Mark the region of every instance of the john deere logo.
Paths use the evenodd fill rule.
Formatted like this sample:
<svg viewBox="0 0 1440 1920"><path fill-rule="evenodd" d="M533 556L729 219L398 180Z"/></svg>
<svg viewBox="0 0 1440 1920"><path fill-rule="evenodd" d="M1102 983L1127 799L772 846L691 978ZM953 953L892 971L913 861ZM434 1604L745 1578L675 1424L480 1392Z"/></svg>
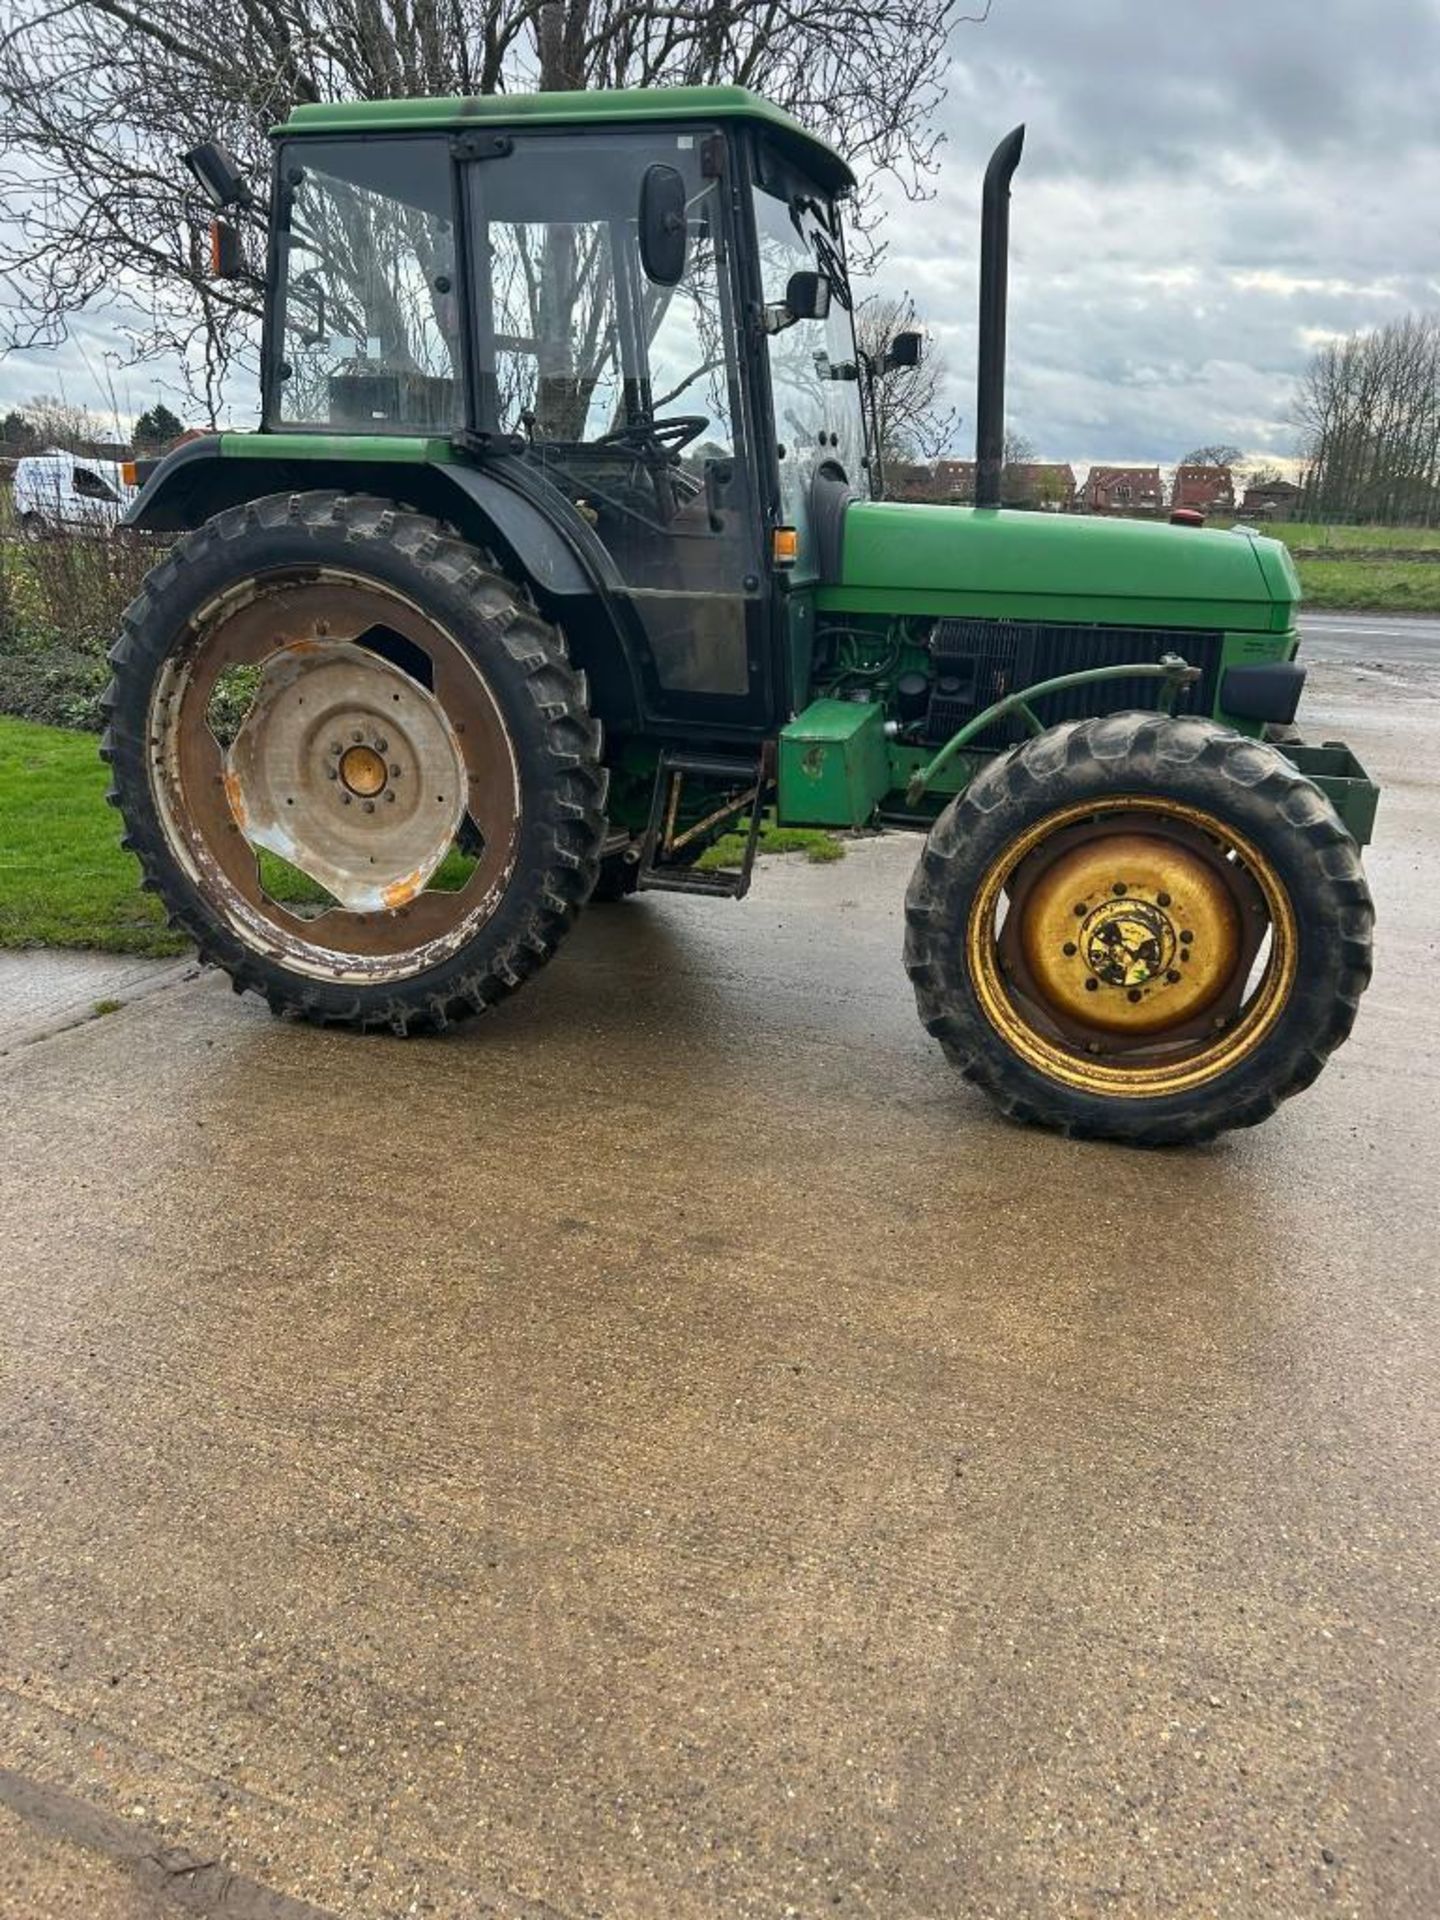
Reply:
<svg viewBox="0 0 1440 1920"><path fill-rule="evenodd" d="M1141 899L1128 897L1108 899L1091 913L1085 921L1081 937L1081 951L1088 967L1103 983L1125 988L1141 987L1156 977L1162 977L1172 964L1177 944L1173 926L1159 907Z"/></svg>

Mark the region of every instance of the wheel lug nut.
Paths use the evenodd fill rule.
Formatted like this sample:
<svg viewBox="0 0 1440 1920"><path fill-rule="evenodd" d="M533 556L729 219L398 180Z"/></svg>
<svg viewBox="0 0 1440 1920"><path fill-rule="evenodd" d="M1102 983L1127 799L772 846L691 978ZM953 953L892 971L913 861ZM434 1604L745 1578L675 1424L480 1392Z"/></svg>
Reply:
<svg viewBox="0 0 1440 1920"><path fill-rule="evenodd" d="M1123 881L1114 883L1112 891L1117 896L1122 896L1126 894L1127 890L1127 885Z"/></svg>
<svg viewBox="0 0 1440 1920"><path fill-rule="evenodd" d="M352 796L347 792L343 794L343 804L348 806L352 804Z"/></svg>
<svg viewBox="0 0 1440 1920"><path fill-rule="evenodd" d="M1098 991L1099 981L1092 977L1086 980L1085 985L1086 990L1090 992Z"/></svg>
<svg viewBox="0 0 1440 1920"><path fill-rule="evenodd" d="M1195 937L1192 930L1182 930L1179 936L1182 944L1188 945L1192 943Z"/></svg>
<svg viewBox="0 0 1440 1920"><path fill-rule="evenodd" d="M338 741L332 741L329 746L329 751L332 756L338 757L342 752L342 743Z"/></svg>
<svg viewBox="0 0 1440 1920"><path fill-rule="evenodd" d="M1075 905L1073 910L1076 917L1084 917L1088 911L1088 905L1084 902L1080 902Z"/></svg>
<svg viewBox="0 0 1440 1920"><path fill-rule="evenodd" d="M1156 897L1156 904L1162 908L1167 907L1171 905L1171 897L1168 892L1160 891Z"/></svg>
<svg viewBox="0 0 1440 1920"><path fill-rule="evenodd" d="M1143 998L1140 990L1133 988L1127 992L1127 999L1132 1003L1138 1003Z"/></svg>
<svg viewBox="0 0 1440 1920"><path fill-rule="evenodd" d="M392 778L397 778L401 777L401 766L397 763L390 763L389 768L389 773Z"/></svg>
<svg viewBox="0 0 1440 1920"><path fill-rule="evenodd" d="M386 793L386 798L387 802L392 804L395 803L396 796L392 789Z"/></svg>
<svg viewBox="0 0 1440 1920"><path fill-rule="evenodd" d="M335 768L331 767L326 769L327 778L332 781L338 781L338 772Z"/></svg>
<svg viewBox="0 0 1440 1920"><path fill-rule="evenodd" d="M388 753L388 740L383 737L377 737L374 743L375 749L378 753L383 754Z"/></svg>
<svg viewBox="0 0 1440 1920"><path fill-rule="evenodd" d="M1176 984L1181 980L1182 976L1179 971L1172 968L1167 971L1166 978L1167 982L1171 984Z"/></svg>
<svg viewBox="0 0 1440 1920"><path fill-rule="evenodd" d="M375 803L371 800L366 800L363 804L363 810L368 814L372 814L375 810Z"/></svg>
<svg viewBox="0 0 1440 1920"><path fill-rule="evenodd" d="M358 745L363 743L363 732L357 729L352 732L351 738L353 743Z"/></svg>

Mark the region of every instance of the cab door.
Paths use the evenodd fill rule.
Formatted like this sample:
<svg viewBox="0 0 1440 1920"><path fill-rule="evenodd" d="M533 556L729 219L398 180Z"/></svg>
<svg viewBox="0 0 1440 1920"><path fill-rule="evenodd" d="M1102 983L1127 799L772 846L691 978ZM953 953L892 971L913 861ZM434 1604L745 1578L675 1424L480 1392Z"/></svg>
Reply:
<svg viewBox="0 0 1440 1920"><path fill-rule="evenodd" d="M608 553L643 637L642 681L648 721L754 731L770 724L774 700L765 622L752 434L739 375L726 148L718 132L691 130L534 131L507 137L507 150L465 170L476 335L474 380L482 426L521 441L521 457L583 515ZM642 183L652 167L672 168L684 181L685 265L676 285L657 285L644 271L637 235Z"/></svg>

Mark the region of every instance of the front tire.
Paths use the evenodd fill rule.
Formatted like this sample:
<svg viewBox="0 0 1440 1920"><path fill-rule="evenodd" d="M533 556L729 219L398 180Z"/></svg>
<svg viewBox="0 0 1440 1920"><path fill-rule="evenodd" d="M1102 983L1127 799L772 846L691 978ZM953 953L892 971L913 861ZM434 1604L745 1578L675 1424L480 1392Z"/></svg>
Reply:
<svg viewBox="0 0 1440 1920"><path fill-rule="evenodd" d="M922 1020L954 1064L1014 1118L1077 1136L1152 1145L1200 1142L1267 1118L1281 1101L1311 1083L1349 1032L1371 969L1372 906L1356 847L1321 792L1274 749L1202 719L1127 713L1063 725L991 761L934 825L907 896L905 957Z"/></svg>
<svg viewBox="0 0 1440 1920"><path fill-rule="evenodd" d="M529 978L552 954L592 890L604 828L605 775L583 676L569 665L561 636L483 554L426 517L380 499L317 492L271 496L222 513L177 543L121 619L103 745L130 846L172 920L237 987L262 994L274 1012L326 1024L417 1033L483 1010Z"/></svg>

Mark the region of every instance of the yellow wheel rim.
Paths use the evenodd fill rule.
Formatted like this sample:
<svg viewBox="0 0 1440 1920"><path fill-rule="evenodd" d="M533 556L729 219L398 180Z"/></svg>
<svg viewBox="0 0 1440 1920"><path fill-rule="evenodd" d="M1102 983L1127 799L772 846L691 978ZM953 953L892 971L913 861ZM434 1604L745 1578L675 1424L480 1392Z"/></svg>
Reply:
<svg viewBox="0 0 1440 1920"><path fill-rule="evenodd" d="M1243 835L1202 810L1168 798L1116 796L1051 813L1015 839L984 873L972 901L965 928L966 963L985 1017L1016 1054L1054 1081L1098 1096L1144 1098L1186 1092L1216 1080L1253 1052L1273 1027L1292 992L1299 958L1296 925L1288 894L1269 860ZM1269 951L1258 981L1251 977L1268 936Z"/></svg>

